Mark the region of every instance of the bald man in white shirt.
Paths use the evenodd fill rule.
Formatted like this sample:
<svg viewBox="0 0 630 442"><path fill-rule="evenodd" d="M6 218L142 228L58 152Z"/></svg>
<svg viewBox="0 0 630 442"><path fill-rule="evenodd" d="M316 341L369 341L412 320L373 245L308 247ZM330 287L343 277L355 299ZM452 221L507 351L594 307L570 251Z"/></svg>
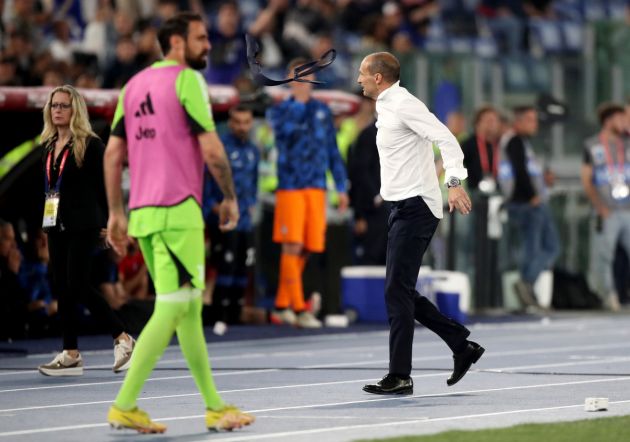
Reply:
<svg viewBox="0 0 630 442"><path fill-rule="evenodd" d="M357 81L363 89L363 94L376 101L377 125L378 130L376 139L381 165L381 196L392 205L388 221L388 234L385 295L390 331L389 343L390 359L388 374L375 384L364 385L363 391L376 394L412 394L411 363L415 319L441 337L453 352L454 370L446 384L450 386L458 382L485 351L479 344L467 340L470 333L466 327L445 316L425 297L419 294L415 288L423 255L443 215L441 192L434 164L433 142L439 147L445 171L445 183L448 187L448 202L450 211L457 210L463 214L469 214L472 207L470 199L460 183L468 176L463 164L463 153L455 137L427 108L424 104L399 84L400 64L392 54L385 52L369 54L361 63Z"/></svg>

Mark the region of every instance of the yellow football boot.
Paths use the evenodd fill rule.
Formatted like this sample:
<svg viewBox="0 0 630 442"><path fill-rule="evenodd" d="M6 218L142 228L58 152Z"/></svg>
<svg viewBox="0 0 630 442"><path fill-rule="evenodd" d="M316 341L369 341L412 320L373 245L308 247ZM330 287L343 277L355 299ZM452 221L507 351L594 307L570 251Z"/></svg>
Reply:
<svg viewBox="0 0 630 442"><path fill-rule="evenodd" d="M236 407L231 405L226 405L221 411L206 410L206 427L211 431L231 431L251 424L255 421L255 417L249 414L243 412Z"/></svg>
<svg viewBox="0 0 630 442"><path fill-rule="evenodd" d="M146 412L136 407L132 410L126 411L121 410L114 405L112 405L108 413L107 420L112 427L116 429L122 429L124 428L136 430L140 433L164 433L167 427L165 425L153 422Z"/></svg>

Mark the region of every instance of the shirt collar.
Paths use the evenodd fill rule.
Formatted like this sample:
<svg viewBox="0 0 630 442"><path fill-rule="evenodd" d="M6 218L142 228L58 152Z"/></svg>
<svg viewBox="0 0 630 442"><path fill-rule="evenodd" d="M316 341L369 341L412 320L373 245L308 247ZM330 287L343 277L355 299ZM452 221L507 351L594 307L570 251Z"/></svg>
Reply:
<svg viewBox="0 0 630 442"><path fill-rule="evenodd" d="M153 63L151 67L156 68L170 66L174 66L178 65L178 62L174 60L170 60L162 59L164 60L159 60Z"/></svg>
<svg viewBox="0 0 630 442"><path fill-rule="evenodd" d="M397 81L389 87L381 92L377 97L377 101L385 100L390 94L391 96L391 90L399 89L400 87L400 81Z"/></svg>

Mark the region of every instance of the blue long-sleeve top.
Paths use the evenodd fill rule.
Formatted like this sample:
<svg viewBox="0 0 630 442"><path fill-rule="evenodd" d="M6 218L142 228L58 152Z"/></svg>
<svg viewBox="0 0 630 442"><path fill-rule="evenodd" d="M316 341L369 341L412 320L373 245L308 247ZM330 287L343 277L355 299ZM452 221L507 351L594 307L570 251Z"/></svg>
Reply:
<svg viewBox="0 0 630 442"><path fill-rule="evenodd" d="M260 158L260 154L257 147L249 140L244 141L236 137L231 132L221 136L231 167L240 216L236 231L250 231L253 227L250 209L257 203L258 177L258 166ZM207 224L218 224L218 216L211 209L223 200L223 194L206 167L204 181L203 198L203 214Z"/></svg>
<svg viewBox="0 0 630 442"><path fill-rule="evenodd" d="M278 189L289 190L312 188L326 189L326 172L329 168L334 178L337 191L346 192L346 170L337 146L332 114L327 105L315 99L310 99L306 104L291 98L267 110L267 119L274 133L275 143L278 150L277 170L278 178Z"/></svg>
<svg viewBox="0 0 630 442"><path fill-rule="evenodd" d="M18 274L21 286L26 290L30 301L37 301L41 300L48 304L53 300L53 297L48 277L48 265L39 261L26 260L20 265L20 270Z"/></svg>

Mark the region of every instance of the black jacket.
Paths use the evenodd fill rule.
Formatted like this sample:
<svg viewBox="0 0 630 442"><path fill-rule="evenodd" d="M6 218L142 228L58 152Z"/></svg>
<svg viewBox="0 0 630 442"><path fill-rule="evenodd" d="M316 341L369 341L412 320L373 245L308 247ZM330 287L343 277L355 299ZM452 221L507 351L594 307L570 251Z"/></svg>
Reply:
<svg viewBox="0 0 630 442"><path fill-rule="evenodd" d="M107 223L108 213L104 182L103 164L104 144L99 138L89 137L87 144L83 165L79 168L71 148L71 142L63 148L70 150L62 175L62 179L59 192L60 196L60 203L57 225L69 232L105 228ZM64 155L62 150L57 159L56 166L51 168L51 188L54 188L57 181L60 164ZM43 163L44 172L46 175L46 164L49 153L54 151L54 140L44 148Z"/></svg>
<svg viewBox="0 0 630 442"><path fill-rule="evenodd" d="M374 199L380 192L380 166L378 150L376 143L376 137L377 129L374 122L361 131L355 143L351 149L348 158L348 176L351 183L350 194L351 204L355 212L355 218L361 218L365 217L366 213L375 210Z"/></svg>
<svg viewBox="0 0 630 442"><path fill-rule="evenodd" d="M527 168L527 152L525 142L522 136L514 135L508 142L505 151L512 165L514 176L514 189L510 201L520 203L528 203L537 193L533 184Z"/></svg>
<svg viewBox="0 0 630 442"><path fill-rule="evenodd" d="M467 182L469 189L474 190L478 188L480 182L484 177L477 140L476 134L473 134L460 145L464 154L464 166L468 172ZM486 151L488 155L488 165L492 172L495 160L494 156L494 147L491 142L486 142Z"/></svg>

